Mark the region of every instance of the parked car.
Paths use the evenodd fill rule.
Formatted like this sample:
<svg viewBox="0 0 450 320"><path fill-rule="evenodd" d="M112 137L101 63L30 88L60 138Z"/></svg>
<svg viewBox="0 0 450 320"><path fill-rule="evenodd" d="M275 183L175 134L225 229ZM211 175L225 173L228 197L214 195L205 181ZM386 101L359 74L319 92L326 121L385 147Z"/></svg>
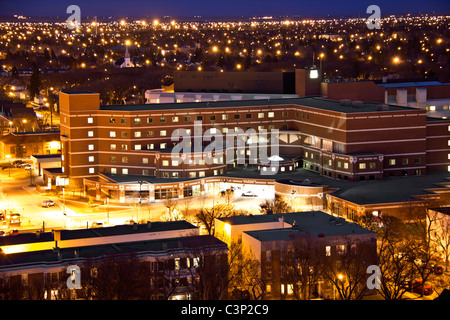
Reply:
<svg viewBox="0 0 450 320"><path fill-rule="evenodd" d="M32 165L29 164L25 166L24 169L27 170L32 170L33 166L32 168Z"/></svg>
<svg viewBox="0 0 450 320"><path fill-rule="evenodd" d="M440 266L436 265L432 265L431 267L433 271L436 275L440 275L443 274L444 270L444 268Z"/></svg>
<svg viewBox="0 0 450 320"><path fill-rule="evenodd" d="M6 235L4 231L0 231L0 236L5 236Z"/></svg>
<svg viewBox="0 0 450 320"><path fill-rule="evenodd" d="M431 285L423 285L423 283L420 279L419 281L414 282L412 288L413 288L413 292L420 294L422 294L422 288L423 290L423 294L426 295L431 295L433 292Z"/></svg>
<svg viewBox="0 0 450 320"><path fill-rule="evenodd" d="M12 162L12 165L17 168L19 168L23 166L24 164L28 164L24 161L20 160L15 160L17 161Z"/></svg>
<svg viewBox="0 0 450 320"><path fill-rule="evenodd" d="M19 225L20 227L21 219L21 215L18 213L14 213L10 215L10 217L9 224L12 225L17 225L15 226Z"/></svg>
<svg viewBox="0 0 450 320"><path fill-rule="evenodd" d="M13 229L15 230L12 230L8 233L11 235L17 235L19 233L17 229Z"/></svg>
<svg viewBox="0 0 450 320"><path fill-rule="evenodd" d="M103 227L103 223L101 222L93 222L91 226L93 228L99 228Z"/></svg>
<svg viewBox="0 0 450 320"><path fill-rule="evenodd" d="M55 205L55 202L51 200L46 200L42 202L41 205L42 207L46 207L47 208Z"/></svg>
<svg viewBox="0 0 450 320"><path fill-rule="evenodd" d="M252 191L244 191L242 194L242 196L255 197L256 197L256 193L255 195Z"/></svg>

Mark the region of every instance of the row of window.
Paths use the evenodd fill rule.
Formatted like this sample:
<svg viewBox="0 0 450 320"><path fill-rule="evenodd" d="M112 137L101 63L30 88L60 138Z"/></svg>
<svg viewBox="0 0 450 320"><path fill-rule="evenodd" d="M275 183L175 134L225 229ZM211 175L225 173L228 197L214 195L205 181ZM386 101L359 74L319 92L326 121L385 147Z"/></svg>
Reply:
<svg viewBox="0 0 450 320"><path fill-rule="evenodd" d="M188 177L191 178L203 177L207 176L205 171L201 171L197 172L191 171L192 172L188 172ZM164 178L178 178L180 177L180 173L178 172L162 172L161 175ZM129 174L129 169L127 168L122 168L120 171L116 168L111 168L111 174L120 174L118 173L125 175ZM223 174L223 169L217 169L213 170L213 172L214 177L216 175ZM142 169L142 175L149 176L150 174L150 170L148 169ZM89 168L89 173L95 173L95 169L93 168ZM154 170L152 170L152 175L154 175Z"/></svg>
<svg viewBox="0 0 450 320"><path fill-rule="evenodd" d="M180 121L180 116L174 116L169 118L167 117L159 117L159 123L167 123L170 118L172 123L176 123ZM220 117L215 115L210 115L208 120L213 121L221 119L225 121L231 119L228 114L222 114ZM201 121L207 118L201 115L194 116L196 117L190 116L184 116L184 121L189 122L194 120ZM266 112L260 112L256 114L258 119L262 119L266 117ZM132 120L134 124L142 124L143 122L141 118L133 118ZM145 122L149 124L154 122L153 117L146 117ZM275 118L275 112L267 112L267 118ZM244 115L246 119L252 119L254 114L248 113ZM232 119L241 119L241 114L234 114ZM281 114L282 117L288 117L288 111L282 111ZM87 123L92 124L93 122L93 117L87 117ZM115 124L116 122L116 118L110 118L108 123ZM120 123L124 124L128 123L126 118L121 118Z"/></svg>

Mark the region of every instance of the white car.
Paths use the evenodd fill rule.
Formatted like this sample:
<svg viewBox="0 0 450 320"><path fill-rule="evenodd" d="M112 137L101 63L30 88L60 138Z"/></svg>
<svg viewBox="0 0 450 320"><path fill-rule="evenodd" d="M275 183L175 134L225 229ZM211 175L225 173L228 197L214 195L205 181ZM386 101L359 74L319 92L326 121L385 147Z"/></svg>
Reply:
<svg viewBox="0 0 450 320"><path fill-rule="evenodd" d="M253 197L255 197L258 196L251 191L244 191L242 194L242 196Z"/></svg>

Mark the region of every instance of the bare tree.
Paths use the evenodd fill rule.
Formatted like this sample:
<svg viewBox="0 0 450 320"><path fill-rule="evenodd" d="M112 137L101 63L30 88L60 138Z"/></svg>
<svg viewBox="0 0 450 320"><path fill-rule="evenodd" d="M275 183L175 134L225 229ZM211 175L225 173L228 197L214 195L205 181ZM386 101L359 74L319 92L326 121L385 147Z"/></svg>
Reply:
<svg viewBox="0 0 450 320"><path fill-rule="evenodd" d="M400 300L408 289L409 284L415 276L416 272L408 258L408 254L410 243L405 236L405 226L401 221L391 216L384 216L380 218L382 226L378 233L378 264L381 274L380 288L379 293L387 300Z"/></svg>
<svg viewBox="0 0 450 320"><path fill-rule="evenodd" d="M262 203L260 205L260 209L261 213L268 214L273 214L284 213L293 212L293 207L286 202L285 202L283 198L279 195L275 195L275 198L272 200L266 200Z"/></svg>
<svg viewBox="0 0 450 320"><path fill-rule="evenodd" d="M261 262L257 260L252 252L242 246L242 242L232 241L229 246L228 254L229 272L229 287L232 292L232 297L235 299L245 299L260 300L264 299L266 292L266 281L262 278L261 271Z"/></svg>
<svg viewBox="0 0 450 320"><path fill-rule="evenodd" d="M323 276L334 286L341 300L360 300L366 292L367 288L366 283L368 275L367 270L368 266L376 263L376 245L367 240L357 240L353 238L347 237L341 251L334 255L327 257L324 261Z"/></svg>
<svg viewBox="0 0 450 320"><path fill-rule="evenodd" d="M284 279L293 285L293 292L296 298L307 300L316 296L314 295L316 286L322 278L324 258L324 246L320 238L311 238L308 234L289 241L287 250L283 251L281 259L281 265L284 269Z"/></svg>
<svg viewBox="0 0 450 320"><path fill-rule="evenodd" d="M217 204L211 208L202 208L196 215L197 219L203 223L205 227L208 234L213 235L215 234L214 224L216 219L237 215L234 210L234 205L221 204Z"/></svg>

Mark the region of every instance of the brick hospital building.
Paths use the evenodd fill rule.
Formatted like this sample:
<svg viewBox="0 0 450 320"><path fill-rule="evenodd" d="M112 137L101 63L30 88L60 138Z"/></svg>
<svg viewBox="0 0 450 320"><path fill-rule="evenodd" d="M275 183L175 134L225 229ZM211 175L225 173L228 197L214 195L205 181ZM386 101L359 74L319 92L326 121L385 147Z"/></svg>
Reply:
<svg viewBox="0 0 450 320"><path fill-rule="evenodd" d="M108 197L113 201L126 201L138 192L146 201L169 197L177 198L195 195L211 188L215 183L234 182L244 184L273 185L278 175L266 176L263 172L268 169L259 159L250 159L249 154L252 144L267 143L269 152L272 144L277 143L278 154L265 153L264 157L279 156L279 173L295 172L302 168L336 180L361 181L378 180L392 176L421 176L433 172L448 172L450 168L450 120L427 117L426 110L385 104L344 100L338 101L315 97L261 100L219 101L133 105L100 105L99 94L85 91L60 92L61 128L61 168L44 170L44 182L50 186L54 185L58 179L69 178L70 184L82 186L87 194L94 196L99 200ZM279 130L278 140L269 134L265 141L256 141L247 135L244 145L225 145L210 151L204 142L190 162L174 160L171 152L177 142L171 139L173 131L181 128L194 137L201 136L207 131L226 134L238 129L245 131L252 129L256 132ZM261 175L253 179L242 177L230 177L228 173L240 166L242 158L246 161L245 167L253 169ZM194 121L202 121L201 132L195 132Z"/></svg>

